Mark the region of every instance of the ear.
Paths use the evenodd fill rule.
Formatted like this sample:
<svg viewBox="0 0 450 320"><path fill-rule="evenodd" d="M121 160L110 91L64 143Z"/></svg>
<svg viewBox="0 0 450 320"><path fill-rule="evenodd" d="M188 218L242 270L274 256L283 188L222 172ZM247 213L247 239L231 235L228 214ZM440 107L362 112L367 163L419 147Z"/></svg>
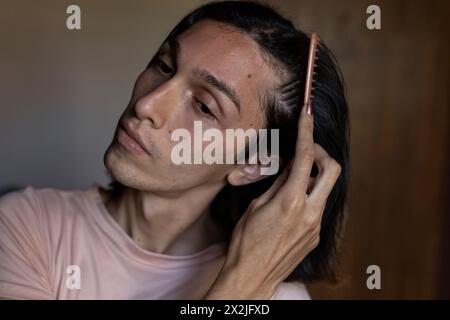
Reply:
<svg viewBox="0 0 450 320"><path fill-rule="evenodd" d="M272 156L274 157L270 157L269 165L271 170L267 170L267 165L257 164L247 164L241 165L236 168L228 174L227 179L228 183L234 186L240 186L252 183L261 180L270 176L277 173L280 166L281 160L279 157ZM272 169L276 166L276 170ZM269 174L265 173L267 172L272 172Z"/></svg>

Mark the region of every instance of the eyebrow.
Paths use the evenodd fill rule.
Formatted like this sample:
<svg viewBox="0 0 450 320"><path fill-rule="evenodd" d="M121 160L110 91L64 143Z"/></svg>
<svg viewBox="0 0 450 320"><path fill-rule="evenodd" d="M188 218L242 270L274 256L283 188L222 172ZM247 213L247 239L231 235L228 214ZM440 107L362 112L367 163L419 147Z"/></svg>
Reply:
<svg viewBox="0 0 450 320"><path fill-rule="evenodd" d="M204 82L210 85L227 96L235 105L239 113L241 108L239 99L233 87L224 81L217 78L208 71L204 69L194 68L193 74ZM173 38L166 42L171 50L170 54L172 59L178 63L178 58L181 51L181 47L179 42L177 38Z"/></svg>

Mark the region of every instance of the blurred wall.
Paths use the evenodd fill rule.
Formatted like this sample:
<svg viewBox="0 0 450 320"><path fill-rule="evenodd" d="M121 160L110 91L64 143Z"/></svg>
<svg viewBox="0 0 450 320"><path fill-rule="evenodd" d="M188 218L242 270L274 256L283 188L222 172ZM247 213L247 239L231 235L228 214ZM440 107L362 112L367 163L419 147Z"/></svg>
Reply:
<svg viewBox="0 0 450 320"><path fill-rule="evenodd" d="M145 67L165 37L177 21L202 1L155 0L147 1L93 1L5 0L0 2L0 37L1 41L0 60L0 187L7 185L30 185L63 188L83 187L95 181L105 184L108 180L103 164L103 154L112 138L118 118L127 105L135 79ZM72 3L81 7L81 30L67 30L66 25L66 9Z"/></svg>
<svg viewBox="0 0 450 320"><path fill-rule="evenodd" d="M357 0L337 1L327 0L301 1L271 1L306 31L315 30L335 53L343 71L347 84L351 118L351 155L352 167L346 232L342 245L341 283L332 286L324 282L310 287L313 298L425 298L450 297L448 290L450 269L448 181L449 146L448 117L449 57L447 22L450 18L448 1L373 1ZM203 1L86 1L21 1L5 0L0 5L0 153L0 187L13 184L68 188L84 187L95 181L102 183L108 182L101 159L110 141L118 118L128 102L134 81L169 31L180 18ZM65 24L67 5L77 3L82 9L82 31L68 31ZM377 3L382 9L382 30L371 31L366 28L366 7ZM366 286L366 267L373 264L379 265L382 272L382 290L368 290Z"/></svg>

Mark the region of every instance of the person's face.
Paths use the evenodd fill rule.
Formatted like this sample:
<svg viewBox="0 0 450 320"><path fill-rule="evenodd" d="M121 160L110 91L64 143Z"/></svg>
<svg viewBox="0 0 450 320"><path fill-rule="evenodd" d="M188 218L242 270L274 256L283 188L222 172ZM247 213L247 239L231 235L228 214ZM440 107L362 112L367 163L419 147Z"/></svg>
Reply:
<svg viewBox="0 0 450 320"><path fill-rule="evenodd" d="M203 20L187 30L178 37L179 48L177 55L174 47L166 43L162 45L154 62L137 78L130 102L120 119L112 142L105 154L105 164L112 176L123 184L140 190L153 191L179 191L199 186L224 185L226 180L244 184L240 179L243 165L215 164L174 164L171 158L172 148L179 142L171 141L171 133L177 128L186 128L194 138L194 121L202 121L203 131L209 128L216 128L225 133L225 128L262 128L264 124L263 112L258 99L265 91L276 86L275 73L267 62L263 59L256 43L252 39L230 27L213 21ZM228 96L205 79L206 72L226 84L233 90L239 106ZM126 136L120 128L123 124L137 137L145 151L132 152L132 148L126 146ZM230 180L229 174L233 172L238 177ZM203 142L205 147L210 142Z"/></svg>

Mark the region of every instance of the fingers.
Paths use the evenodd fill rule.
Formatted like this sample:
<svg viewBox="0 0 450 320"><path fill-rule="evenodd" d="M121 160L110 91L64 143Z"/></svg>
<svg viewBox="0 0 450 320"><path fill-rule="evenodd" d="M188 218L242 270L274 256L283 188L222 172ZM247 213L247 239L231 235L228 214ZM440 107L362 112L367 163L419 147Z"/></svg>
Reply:
<svg viewBox="0 0 450 320"><path fill-rule="evenodd" d="M269 190L258 199L258 203L266 202L275 197L282 202L288 201L293 203L302 204L305 198L316 207L324 208L328 197L332 190L341 172L341 166L332 158L328 154L320 145L314 143L313 135L314 125L312 116L307 114L306 109L306 105L304 105L300 114L297 140L295 154L290 172L284 172L275 182ZM310 174L314 163L316 163L319 171L318 176L311 180Z"/></svg>
<svg viewBox="0 0 450 320"><path fill-rule="evenodd" d="M259 197L258 197L257 201L258 205L262 205L270 201L287 179L289 175L291 168L292 160L290 165L289 163L284 170L277 178L273 183L270 188Z"/></svg>
<svg viewBox="0 0 450 320"><path fill-rule="evenodd" d="M311 192L308 197L308 200L311 201L321 207L324 207L325 203L335 184L341 172L341 167L336 160L330 157L326 151L318 144L314 144L315 152L315 162L317 165L319 173L315 180L314 186L312 188Z"/></svg>
<svg viewBox="0 0 450 320"><path fill-rule="evenodd" d="M313 132L314 126L313 121L313 117L306 112L307 106L303 105L299 120L297 141L296 146L295 155L290 175L285 185L287 189L283 192L294 192L304 197L307 191L310 174L315 157L315 152L313 136Z"/></svg>
<svg viewBox="0 0 450 320"><path fill-rule="evenodd" d="M310 194L315 184L315 177L311 177L310 176L308 185L307 190L307 194Z"/></svg>

